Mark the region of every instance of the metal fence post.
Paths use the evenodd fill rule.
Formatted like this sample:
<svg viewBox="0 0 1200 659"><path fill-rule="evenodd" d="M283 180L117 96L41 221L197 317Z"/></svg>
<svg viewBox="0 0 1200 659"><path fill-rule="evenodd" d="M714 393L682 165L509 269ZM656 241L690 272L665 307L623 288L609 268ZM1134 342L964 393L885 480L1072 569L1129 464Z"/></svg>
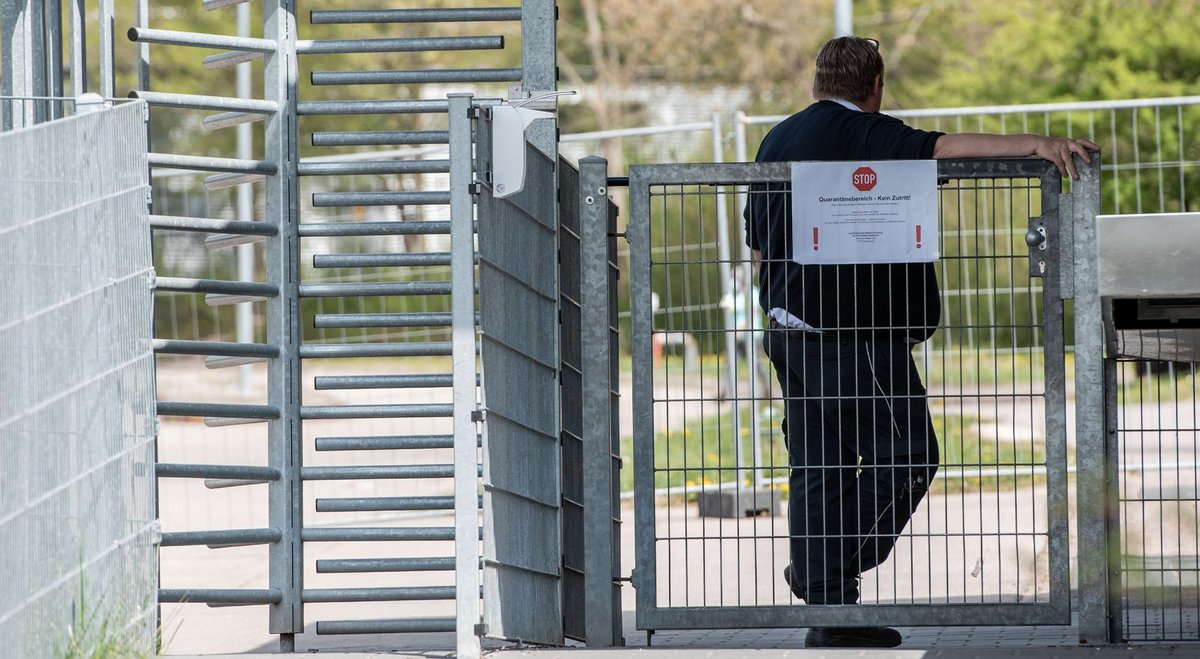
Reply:
<svg viewBox="0 0 1200 659"><path fill-rule="evenodd" d="M650 211L649 184L637 167L630 171L629 202L630 211L626 231L629 253L632 376L634 392L653 392L652 335L653 328L649 223ZM635 498L635 565L631 580L636 592L636 628L651 630L649 616L656 602L657 578L654 559L656 528L655 518L653 445L654 425L654 401L650 398L633 399L632 424L634 439L633 459ZM650 441L639 440L649 436Z"/></svg>
<svg viewBox="0 0 1200 659"><path fill-rule="evenodd" d="M115 96L115 58L114 37L115 15L113 0L100 0L99 14L100 18L99 34L100 86L99 94L107 98Z"/></svg>
<svg viewBox="0 0 1200 659"><path fill-rule="evenodd" d="M1105 461L1107 540L1107 606L1109 643L1123 643L1127 637L1123 617L1123 547L1121 519L1121 479L1122 475L1119 409L1119 369L1117 331L1109 331L1113 326L1111 303L1102 302L1102 315L1105 327L1104 393L1106 454Z"/></svg>
<svg viewBox="0 0 1200 659"><path fill-rule="evenodd" d="M69 25L71 43L70 66L70 72L72 96L76 97L88 91L87 87L86 18L85 0L70 0Z"/></svg>
<svg viewBox="0 0 1200 659"><path fill-rule="evenodd" d="M254 339L254 308L247 303L236 306L236 336L238 342L251 343ZM249 281L254 279L255 261L255 248L252 243L236 247L237 274L238 280ZM241 123L236 128L237 158L247 160L253 159L253 129L250 123ZM252 221L254 189L253 185L239 185L237 189L237 219L241 221ZM236 84L238 98L252 99L251 63L247 62L237 65ZM238 37L250 37L250 4L241 4L236 9ZM242 395L248 395L251 389L253 367L249 364L239 367L239 384ZM140 43L139 48L144 66L139 68L139 76L144 79L143 89L148 89L148 44Z"/></svg>
<svg viewBox="0 0 1200 659"><path fill-rule="evenodd" d="M48 95L45 85L45 64L44 60L42 7L24 0L0 0L0 96L33 97ZM44 120L44 104L28 100L4 105L1 130L10 130Z"/></svg>
<svg viewBox="0 0 1200 659"><path fill-rule="evenodd" d="M150 90L150 43L140 42L137 47L138 59L138 90ZM136 23L139 28L148 28L150 19L149 10L149 0L137 0ZM246 87L247 97L249 97L249 87ZM251 156L242 156L238 157L248 158ZM71 60L74 62L74 55Z"/></svg>
<svg viewBox="0 0 1200 659"><path fill-rule="evenodd" d="M752 410L750 420L752 483L756 493L765 487L767 479L761 467L765 463L762 446L762 424L759 418L760 411L759 398L770 395L768 378L768 391L758 391L758 374L765 355L756 347L763 343L759 336L762 320L752 320L750 329L755 335L751 342L752 348L749 352L748 362L751 404ZM746 134L747 119L745 113L739 110L734 115L734 162L744 163L749 161ZM750 248L743 239L739 239L739 258L745 266L745 280L748 284L751 293L757 284L757 273ZM748 186L736 186L734 227L741 227L747 203ZM753 319L761 318L757 299L750 299L749 303ZM735 229L734 236L743 236L742 232Z"/></svg>
<svg viewBox="0 0 1200 659"><path fill-rule="evenodd" d="M301 397L302 393L300 346L302 336L299 291L300 236L296 173L298 162L298 135L296 112L298 68L295 51L296 25L294 0L277 0L263 4L264 38L276 42L276 51L266 56L264 72L264 98L277 104L277 110L268 117L265 128L265 158L277 164L277 173L267 178L265 190L266 218L278 226L278 238L266 242L267 282L278 287L278 295L267 301L267 342L279 347L279 357L268 362L268 403L279 410L279 417L268 422L268 463L280 472L280 479L269 485L269 524L281 532L281 540L269 546L270 585L281 592L281 602L270 607L269 632L279 634L281 651L294 651L294 635L304 631L302 594L304 571L301 536L303 504L301 475L302 459Z"/></svg>
<svg viewBox="0 0 1200 659"><path fill-rule="evenodd" d="M556 27L557 9L555 0L522 0L521 5L522 39L522 68L521 91L527 94L555 90L557 81L556 60Z"/></svg>
<svg viewBox="0 0 1200 659"><path fill-rule="evenodd" d="M732 285L731 255L727 201L723 187L717 187L716 202L718 269L723 303L727 299L731 304L723 309L722 318L726 329L733 329L735 322L734 307L737 303L733 296L737 294ZM726 378L727 398L733 402L731 412L734 430L734 442L735 464L738 469L736 476L737 505L740 505L740 493L744 485L744 475L741 469L745 467L744 443L740 436L741 420L738 410L740 399L738 391L737 360L737 350L733 332L725 331L723 345L726 361ZM722 138L722 127L719 113L714 112L711 117L712 158L715 163L725 162Z"/></svg>
<svg viewBox="0 0 1200 659"><path fill-rule="evenodd" d="M521 81L517 96L534 96L557 89L556 41L557 9L556 0L522 0L521 6L522 58ZM547 122L535 122L527 131L527 140L554 160L557 158L557 123ZM530 107L551 111L557 108L556 97L551 96L543 101L531 103Z"/></svg>
<svg viewBox="0 0 1200 659"><path fill-rule="evenodd" d="M579 161L580 254L581 268L580 302L581 306L583 483L584 503L585 627L588 647L621 645L621 617L618 575L619 567L619 538L614 535L617 474L613 464L613 391L616 385L612 378L613 343L610 304L616 293L610 286L609 205L607 190L607 159L588 157Z"/></svg>
<svg viewBox="0 0 1200 659"><path fill-rule="evenodd" d="M1079 634L1081 643L1103 644L1109 642L1108 607L1108 512L1106 508L1106 448L1104 346L1101 302L1098 287L1099 274L1095 222L1100 208L1099 161L1097 157L1091 165L1080 167L1080 179L1074 183L1073 249L1075 335L1075 385L1076 427L1075 448L1077 475Z"/></svg>
<svg viewBox="0 0 1200 659"><path fill-rule="evenodd" d="M46 74L46 92L48 96L62 97L64 93L63 76L63 42L61 25L63 25L62 0L47 0L45 19L47 25L44 46L48 49L45 55L44 62ZM60 118L64 115L65 109L61 103L53 103L49 109L50 115L54 118Z"/></svg>
<svg viewBox="0 0 1200 659"><path fill-rule="evenodd" d="M475 345L474 203L470 187L473 181L472 120L470 116L473 95L469 94L449 94L449 109L451 252L453 372L454 478L456 578L456 636L457 656L472 659L480 656L481 648L476 628L480 621L478 470L477 428L473 417L477 407Z"/></svg>

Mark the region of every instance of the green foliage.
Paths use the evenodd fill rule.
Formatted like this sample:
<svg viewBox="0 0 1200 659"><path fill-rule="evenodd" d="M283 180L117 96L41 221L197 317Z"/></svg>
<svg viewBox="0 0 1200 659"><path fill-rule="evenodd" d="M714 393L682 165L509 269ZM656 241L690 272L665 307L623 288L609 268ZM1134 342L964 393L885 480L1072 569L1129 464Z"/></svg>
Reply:
<svg viewBox="0 0 1200 659"><path fill-rule="evenodd" d="M736 431L733 411L728 405L708 407L711 414L693 417L681 426L657 431L654 440L655 488L689 488L736 481L735 437L739 438L747 461L752 454L751 428L752 416L748 406L739 406ZM758 415L765 454L763 460L764 466L779 466L763 473L763 479L786 477L788 460L779 424L783 415L779 406L763 406ZM621 491L633 491L633 467L621 470ZM632 464L633 437L622 437L621 452L627 464ZM748 482L752 477L752 471L746 470L742 475Z"/></svg>
<svg viewBox="0 0 1200 659"><path fill-rule="evenodd" d="M313 71L520 67L520 24L510 23L312 25L309 20L309 10L345 9L342 2L308 2L295 14L300 39L357 39L484 35L502 35L507 42L503 50L477 51L397 52L326 55L302 55L299 60L298 97L304 100L404 99L430 96L420 85L371 85L313 86L310 75ZM221 51L208 49L150 44L150 87L153 91L231 96L236 94L236 69L204 69L203 58ZM235 130L204 133L199 121L209 113L162 109L152 112L152 142L159 151L229 157L233 155ZM203 11L196 0L157 0L151 3L149 26L153 28L225 35L237 35L236 10ZM311 132L328 130L444 130L446 118L421 115L358 115L346 116L305 117L300 124L301 144L310 144ZM118 97L138 87L137 46L124 37L137 16L135 0L118 0L115 55ZM250 37L263 37L262 3L251 3ZM263 97L263 62L251 63L253 97ZM457 7L463 3L446 0L425 0L421 7ZM498 97L506 94L506 84L481 86ZM318 153L327 155L360 149L323 147ZM255 130L255 153L262 153L261 130ZM438 98L454 89L437 89Z"/></svg>
<svg viewBox="0 0 1200 659"><path fill-rule="evenodd" d="M1067 3L1050 3L1039 0L1009 0L1000 4L961 0L861 0L855 3L856 32L879 39L888 70L887 94L900 107L929 107L1139 98L1188 94L1200 78L1200 45L1194 38L1195 20L1200 4L1195 0L1083 0Z"/></svg>
<svg viewBox="0 0 1200 659"><path fill-rule="evenodd" d="M1194 400L1199 395L1196 368L1194 364L1135 360L1126 360L1119 363L1117 406L1132 405L1165 406L1175 406L1180 401Z"/></svg>
<svg viewBox="0 0 1200 659"><path fill-rule="evenodd" d="M660 313L655 316L655 328L661 331L690 333L697 341L702 353L722 350L723 339L718 330L724 330L723 310L718 306L723 294L718 263L718 245L717 198L710 186L667 186L652 192L651 263L651 289L658 294ZM730 242L735 246L741 242L735 236Z"/></svg>
<svg viewBox="0 0 1200 659"><path fill-rule="evenodd" d="M1044 480L1044 475L1033 476L1031 465L1045 465L1045 453L1042 444L1033 440L1003 439L991 436L974 416L933 409L932 416L939 445L941 470L933 482L933 492L942 493L980 492L1025 487Z"/></svg>
<svg viewBox="0 0 1200 659"><path fill-rule="evenodd" d="M1031 476L1031 465L1045 463L1045 451L1041 443L1033 440L1003 439L991 436L976 416L937 408L932 414L940 451L941 476L934 480L934 491L940 493L975 492L1022 486L1044 481L1044 476ZM735 443L739 438L748 461L752 454L751 427L754 418L746 405L739 407L736 430L732 408L724 405L710 409L709 414L692 418L680 426L656 431L654 439L655 488L693 488L736 481ZM784 413L778 405L762 406L757 414L764 451L762 464L769 468L761 476L767 480L787 477L789 472L787 451L780 425ZM621 490L632 491L634 478L633 467L621 470ZM620 450L627 463L632 465L633 437L623 437ZM746 470L742 475L748 483L753 472Z"/></svg>
<svg viewBox="0 0 1200 659"><path fill-rule="evenodd" d="M93 604L88 598L83 575L81 570L73 624L68 628L65 646L61 653L62 659L140 659L154 655L142 646L146 639L140 637L143 628L129 625L127 612L121 607L106 607L103 601Z"/></svg>

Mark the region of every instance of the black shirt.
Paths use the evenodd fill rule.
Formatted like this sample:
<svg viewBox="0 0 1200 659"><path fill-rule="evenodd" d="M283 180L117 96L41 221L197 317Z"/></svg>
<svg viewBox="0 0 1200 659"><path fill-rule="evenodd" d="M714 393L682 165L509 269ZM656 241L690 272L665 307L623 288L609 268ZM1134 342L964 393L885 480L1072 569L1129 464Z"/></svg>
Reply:
<svg viewBox="0 0 1200 659"><path fill-rule="evenodd" d="M799 265L792 260L791 221L791 197L788 184L752 185L745 214L747 245L761 252L760 279L760 303L765 312L780 307L815 328L828 332L866 331L875 336L900 336L923 342L937 329L941 303L933 264ZM834 101L821 100L773 127L761 144L755 161L764 162L932 159L935 142L943 133L917 130L888 115L851 110Z"/></svg>

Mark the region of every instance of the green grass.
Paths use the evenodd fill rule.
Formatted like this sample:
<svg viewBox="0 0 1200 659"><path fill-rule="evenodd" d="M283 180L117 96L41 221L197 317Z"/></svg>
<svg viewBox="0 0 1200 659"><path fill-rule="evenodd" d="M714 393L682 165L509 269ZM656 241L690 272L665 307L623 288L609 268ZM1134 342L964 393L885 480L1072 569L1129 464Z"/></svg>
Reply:
<svg viewBox="0 0 1200 659"><path fill-rule="evenodd" d="M1145 362L1127 362L1117 365L1120 370L1117 404L1149 403L1173 403L1177 401L1190 401L1196 398L1199 391L1195 370L1189 364L1177 364L1171 373L1147 373Z"/></svg>
<svg viewBox="0 0 1200 659"><path fill-rule="evenodd" d="M1193 559L1181 556L1151 557L1128 554L1110 557L1110 563L1120 565L1122 570L1120 585L1123 597L1130 601L1132 606L1149 609L1194 608L1200 604L1200 585L1197 581Z"/></svg>
<svg viewBox="0 0 1200 659"><path fill-rule="evenodd" d="M1030 467L1024 466L1013 469L1012 465L1045 464L1045 453L1042 445L1028 440L1000 441L983 437L976 417L945 414L933 409L933 422L939 441L941 474L933 480L932 491L940 493L976 492L1012 488L1044 481L1044 476L1030 476ZM973 471L988 471L999 467L997 475L965 475Z"/></svg>
<svg viewBox="0 0 1200 659"><path fill-rule="evenodd" d="M736 465L734 417L728 406L722 406L722 412L691 420L680 429L656 432L654 443L656 468L670 471L658 471L655 475L655 488L693 486L735 481L736 471L731 468ZM764 464L787 465L786 451L778 425L783 416L779 405L773 413L764 411L760 420L762 441L768 452ZM633 489L633 471L632 467L633 437L623 437L621 451L628 467L621 472L621 485L623 492ZM748 407L743 407L740 412L738 430L747 462L752 454L751 416ZM766 471L765 478L786 476L785 468ZM742 473L749 482L752 472L746 471Z"/></svg>
<svg viewBox="0 0 1200 659"><path fill-rule="evenodd" d="M959 466L971 471L1011 465L1044 464L1045 456L1043 446L1029 441L997 441L985 438L979 430L978 418L967 415L953 415L934 409L933 420L939 443L943 476L935 479L934 490L940 492L956 492L988 490L1026 485L1045 478L1010 474L963 476ZM721 413L693 419L680 428L657 432L654 439L655 473L655 488L697 486L734 482L736 478L734 417L727 406L723 406ZM776 405L771 413L764 406L760 414L761 438L765 455L762 463L781 467L768 470L763 474L766 479L787 477L787 454L779 424L782 419L781 407ZM627 467L621 471L621 491L633 490L633 438L623 437L621 451ZM748 464L752 448L749 407L745 406L740 411L738 430ZM753 476L748 469L742 473L748 483ZM1016 473L1029 473L1027 468Z"/></svg>
<svg viewBox="0 0 1200 659"><path fill-rule="evenodd" d="M926 387L948 390L985 385L1011 386L1014 382L1024 386L1044 381L1044 359L1042 353L1031 353L1027 350L1001 352L946 349L942 350L931 349L925 359L920 350L913 352Z"/></svg>
<svg viewBox="0 0 1200 659"><path fill-rule="evenodd" d="M142 630L139 626L129 626L129 616L124 614L128 603L118 602L116 607L104 607L102 601L94 604L87 599L84 577L81 572L75 609L76 614L73 623L68 627L65 648L60 655L65 659L137 659L154 656L153 648L142 647L145 639L140 637ZM161 630L155 634L161 637Z"/></svg>

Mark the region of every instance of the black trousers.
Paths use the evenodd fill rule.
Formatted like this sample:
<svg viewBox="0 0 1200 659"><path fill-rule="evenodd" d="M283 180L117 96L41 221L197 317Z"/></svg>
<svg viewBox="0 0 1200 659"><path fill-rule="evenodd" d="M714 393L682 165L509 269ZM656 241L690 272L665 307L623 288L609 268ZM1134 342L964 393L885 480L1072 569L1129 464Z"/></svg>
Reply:
<svg viewBox="0 0 1200 659"><path fill-rule="evenodd" d="M786 405L783 427L790 459L790 553L794 578L806 591L809 604L849 604L858 602L859 575L885 562L929 487L938 465L938 447L922 384L907 339L831 337L794 330L774 329L768 331L765 349L774 366Z"/></svg>

